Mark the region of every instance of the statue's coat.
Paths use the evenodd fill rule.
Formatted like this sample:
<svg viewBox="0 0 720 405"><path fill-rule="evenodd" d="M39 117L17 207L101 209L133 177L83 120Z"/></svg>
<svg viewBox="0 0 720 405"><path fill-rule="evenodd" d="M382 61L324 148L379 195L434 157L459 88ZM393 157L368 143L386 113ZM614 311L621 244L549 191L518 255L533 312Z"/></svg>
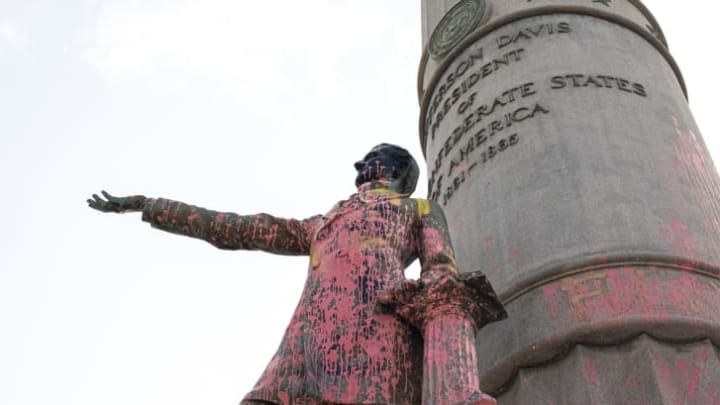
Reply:
<svg viewBox="0 0 720 405"><path fill-rule="evenodd" d="M402 281L405 268L418 257L421 262L423 279L430 280L448 272L458 272L442 209L433 202L422 199L412 199L384 188L363 184L357 193L338 203L325 216L315 216L304 220L282 219L265 214L243 216L230 213L221 213L165 199L149 200L143 213L143 219L159 229L203 239L222 249L259 249L274 253L311 256L307 278L303 293L278 350L255 386L243 401L267 401L281 405L322 403L411 405L420 403L422 368L422 342L417 332L393 315L383 314L375 301L381 291Z"/></svg>

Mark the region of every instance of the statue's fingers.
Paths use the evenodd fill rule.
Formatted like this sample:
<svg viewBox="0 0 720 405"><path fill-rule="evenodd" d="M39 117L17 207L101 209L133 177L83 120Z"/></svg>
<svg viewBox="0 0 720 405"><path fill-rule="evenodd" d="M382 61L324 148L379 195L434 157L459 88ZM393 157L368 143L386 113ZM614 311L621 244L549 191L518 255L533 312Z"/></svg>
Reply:
<svg viewBox="0 0 720 405"><path fill-rule="evenodd" d="M110 211L104 201L100 200L100 201L95 200L87 199L87 202L89 207L102 212L108 212Z"/></svg>
<svg viewBox="0 0 720 405"><path fill-rule="evenodd" d="M95 194L93 196L97 205L106 208L108 208L114 202L108 201L102 198Z"/></svg>
<svg viewBox="0 0 720 405"><path fill-rule="evenodd" d="M118 198L111 195L104 190L101 191L101 192L106 199L111 202L117 202Z"/></svg>

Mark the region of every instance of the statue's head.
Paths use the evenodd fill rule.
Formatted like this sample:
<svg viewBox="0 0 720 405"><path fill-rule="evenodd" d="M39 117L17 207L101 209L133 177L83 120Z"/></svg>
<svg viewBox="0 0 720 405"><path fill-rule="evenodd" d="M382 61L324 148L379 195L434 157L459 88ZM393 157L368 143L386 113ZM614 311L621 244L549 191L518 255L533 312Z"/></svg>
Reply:
<svg viewBox="0 0 720 405"><path fill-rule="evenodd" d="M415 190L419 175L419 168L415 160L406 149L390 144L382 143L372 148L368 154L354 165L357 171L357 175L355 183L358 187L363 184L376 181L389 183L389 188L402 193L410 194Z"/></svg>

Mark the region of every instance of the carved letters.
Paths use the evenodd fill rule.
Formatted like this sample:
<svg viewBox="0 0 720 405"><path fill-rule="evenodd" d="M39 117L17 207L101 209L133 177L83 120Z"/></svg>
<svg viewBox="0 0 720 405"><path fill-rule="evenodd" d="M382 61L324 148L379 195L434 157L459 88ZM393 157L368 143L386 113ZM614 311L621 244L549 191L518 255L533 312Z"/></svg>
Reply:
<svg viewBox="0 0 720 405"><path fill-rule="evenodd" d="M450 91L449 89L456 80L460 78L462 74L453 76L453 74L449 75L446 83L439 87L427 114L425 129L431 134L431 138L434 139L436 131L450 109L457 103L459 99L471 89L475 87L481 80L491 75L502 68L521 61L525 50L521 48L507 53L480 66L478 70L472 73L465 79L460 82L458 87L456 87ZM435 120L433 124L433 115Z"/></svg>
<svg viewBox="0 0 720 405"><path fill-rule="evenodd" d="M558 75L551 78L551 89L555 90L576 87L574 88L582 87L615 89L626 92L635 94L643 97L647 97L645 86L639 83L635 83L625 79L609 75L597 74L580 74L577 73L573 74Z"/></svg>
<svg viewBox="0 0 720 405"><path fill-rule="evenodd" d="M555 72L540 80L523 82L491 96L483 87L494 73L511 69L515 65L528 62L529 54L525 47L538 40L547 40L571 34L574 29L568 21L527 25L518 30L499 35L493 39L495 57L487 48L474 48L451 66L439 83L425 116L424 129L429 142L435 142L438 133L446 137L437 141L436 156L428 156L429 170L428 192L431 199L446 205L470 177L520 141L523 136L532 136L532 129L526 123L551 114L553 100L543 99L542 94L547 92L570 91L592 92L597 95L613 91L643 98L649 97L647 87L638 81L612 74L596 72ZM437 132L447 117L453 117L442 132Z"/></svg>
<svg viewBox="0 0 720 405"><path fill-rule="evenodd" d="M533 39L556 34L566 34L571 32L572 30L569 23L565 22L559 22L558 24L540 24L526 27L517 32L510 35L501 35L496 40L499 49L500 49L506 46L520 42L533 40Z"/></svg>

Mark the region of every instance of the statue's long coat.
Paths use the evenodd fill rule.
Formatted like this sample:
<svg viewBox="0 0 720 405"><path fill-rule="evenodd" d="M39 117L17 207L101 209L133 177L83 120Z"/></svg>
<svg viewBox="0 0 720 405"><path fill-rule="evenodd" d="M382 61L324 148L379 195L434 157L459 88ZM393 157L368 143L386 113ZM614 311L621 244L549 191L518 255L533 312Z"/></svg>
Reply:
<svg viewBox="0 0 720 405"><path fill-rule="evenodd" d="M380 312L376 301L378 293L404 279L404 269L416 258L420 258L423 278L433 278L445 272L456 272L456 265L442 210L433 202L421 199L411 199L383 188L365 189L361 186L360 192L335 205L328 214L303 220L281 219L265 214L242 216L230 213L221 213L165 199L150 200L143 213L143 219L157 228L203 239L222 249L259 249L274 253L310 255L310 261L305 288L278 350L255 386L243 401L259 400L280 404L309 404L321 402L349 404L420 404L422 346L419 334L397 318Z"/></svg>

